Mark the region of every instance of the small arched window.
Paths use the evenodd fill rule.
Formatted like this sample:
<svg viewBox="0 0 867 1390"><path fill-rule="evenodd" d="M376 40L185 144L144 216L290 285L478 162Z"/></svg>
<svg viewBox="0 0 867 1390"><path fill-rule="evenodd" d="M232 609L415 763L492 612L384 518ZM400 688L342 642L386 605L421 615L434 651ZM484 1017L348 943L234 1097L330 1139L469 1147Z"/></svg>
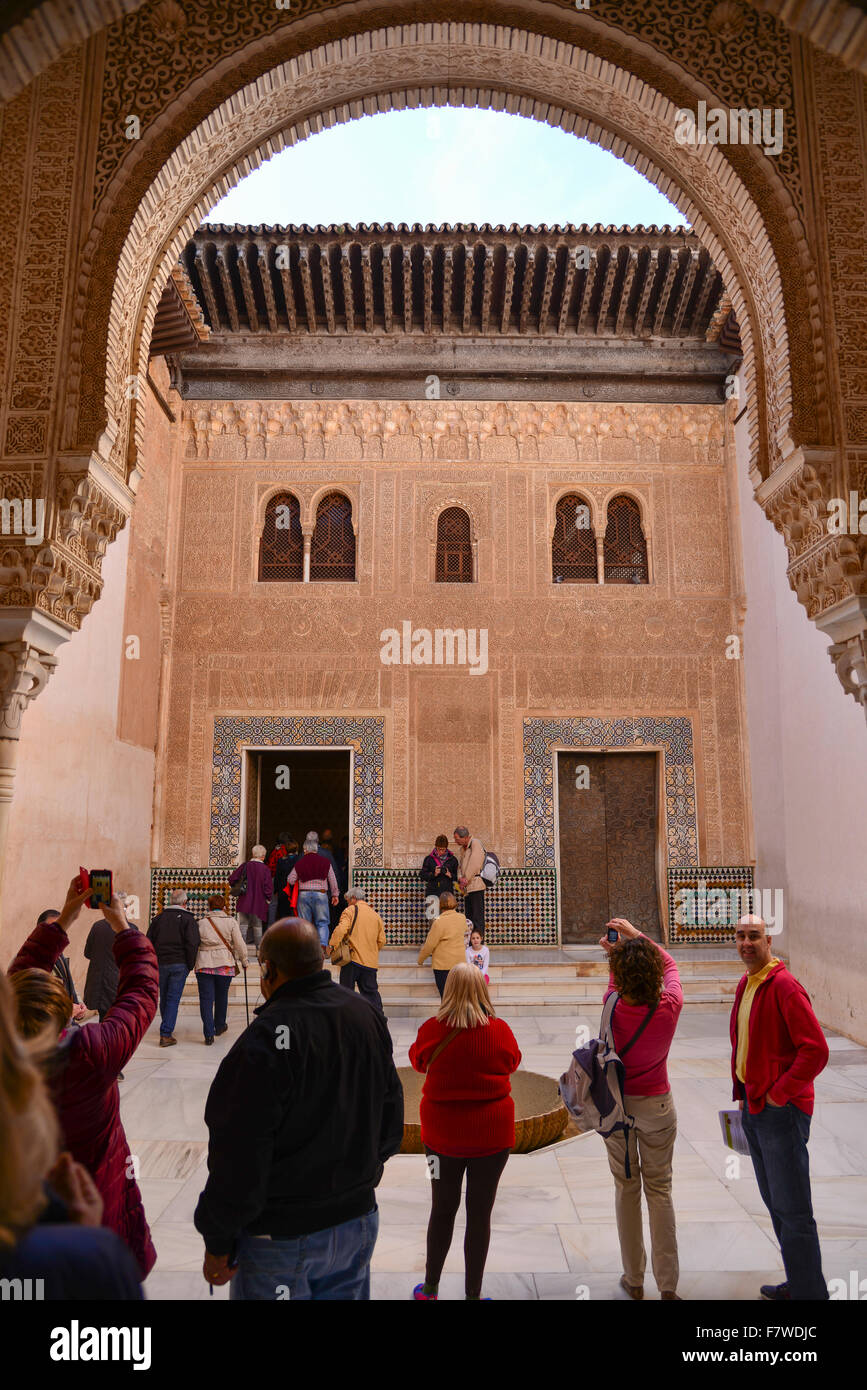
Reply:
<svg viewBox="0 0 867 1390"><path fill-rule="evenodd" d="M606 583L622 583L645 584L649 582L647 547L641 524L640 510L636 501L629 496L621 495L612 499L608 506L607 523L604 544L604 577Z"/></svg>
<svg viewBox="0 0 867 1390"><path fill-rule="evenodd" d="M338 581L355 580L355 537L352 526L352 508L349 499L337 491L326 495L319 503L311 544L310 581Z"/></svg>
<svg viewBox="0 0 867 1390"><path fill-rule="evenodd" d="M439 514L437 526L435 582L473 583L473 566L471 524L467 512L458 507L449 507Z"/></svg>
<svg viewBox="0 0 867 1390"><path fill-rule="evenodd" d="M280 493L271 498L267 506L260 543L258 581L291 581L300 582L303 578L303 538L300 520L300 509L298 500L291 493Z"/></svg>
<svg viewBox="0 0 867 1390"><path fill-rule="evenodd" d="M552 542L552 578L554 583L594 583L598 581L596 544L590 507L579 494L568 494L557 502L555 526Z"/></svg>

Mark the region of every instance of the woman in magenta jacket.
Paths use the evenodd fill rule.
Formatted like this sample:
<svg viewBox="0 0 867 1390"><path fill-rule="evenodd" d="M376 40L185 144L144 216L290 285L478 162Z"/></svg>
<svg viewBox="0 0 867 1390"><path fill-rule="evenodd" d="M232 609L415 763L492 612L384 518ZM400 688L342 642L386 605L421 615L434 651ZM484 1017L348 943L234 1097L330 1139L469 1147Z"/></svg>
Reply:
<svg viewBox="0 0 867 1390"><path fill-rule="evenodd" d="M514 1109L509 1076L520 1066L521 1052L507 1023L496 1017L483 975L465 961L449 970L439 1013L423 1024L408 1054L412 1067L426 1075L420 1107L422 1141L428 1158L432 1205L428 1228L425 1281L412 1291L416 1301L437 1300L439 1281L451 1242L465 1171L467 1176L465 1257L465 1293L468 1300L479 1300L490 1237L490 1222L498 1185L515 1140Z"/></svg>
<svg viewBox="0 0 867 1390"><path fill-rule="evenodd" d="M128 1245L145 1277L157 1260L119 1111L118 1075L134 1053L156 1012L158 997L158 970L154 949L147 937L128 925L117 897L101 910L115 932L114 954L120 971L116 999L102 1022L60 1031L57 1048L46 1066L50 1089L59 1116L65 1147L91 1174L104 1202L103 1225L115 1231ZM69 945L66 929L77 919L87 894L78 894L78 879L73 880L58 920L35 928L8 969L10 977L27 970L52 971L54 963ZM26 996L18 995L19 1019L31 1031L35 1019L23 1019L21 1015ZM63 1026L63 1020L46 1015L41 1022Z"/></svg>

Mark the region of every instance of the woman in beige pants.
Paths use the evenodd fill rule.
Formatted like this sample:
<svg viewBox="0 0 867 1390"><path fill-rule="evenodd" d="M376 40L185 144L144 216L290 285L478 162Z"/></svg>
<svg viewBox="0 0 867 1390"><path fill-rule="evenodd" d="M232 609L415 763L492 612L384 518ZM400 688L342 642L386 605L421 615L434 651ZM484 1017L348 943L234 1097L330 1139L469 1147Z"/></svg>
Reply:
<svg viewBox="0 0 867 1390"><path fill-rule="evenodd" d="M614 919L606 925L618 931L618 942L612 945L604 936L599 943L608 951L611 974L606 999L613 989L619 995L612 1017L613 1042L624 1064L624 1107L634 1120L633 1130L619 1131L606 1139L609 1166L614 1177L616 1216L624 1272L620 1283L632 1299L642 1299L646 1258L642 1227L641 1194L643 1189L648 1208L653 1273L663 1301L675 1300L679 1272L675 1218L672 1196L672 1164L677 1122L667 1071L667 1059L684 999L676 964L666 951L623 919ZM629 1146L630 1176L626 1176L627 1142Z"/></svg>

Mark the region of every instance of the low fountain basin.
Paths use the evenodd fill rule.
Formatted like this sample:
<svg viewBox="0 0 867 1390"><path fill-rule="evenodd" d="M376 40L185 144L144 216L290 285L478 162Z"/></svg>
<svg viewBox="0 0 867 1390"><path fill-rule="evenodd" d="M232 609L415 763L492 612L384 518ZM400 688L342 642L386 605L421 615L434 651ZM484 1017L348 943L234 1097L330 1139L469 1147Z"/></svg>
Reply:
<svg viewBox="0 0 867 1390"><path fill-rule="evenodd" d="M519 1070L511 1076L512 1095L515 1105L515 1144L512 1152L526 1153L550 1144L561 1137L570 1117L559 1095L558 1082L551 1077L525 1070ZM408 1067L400 1067L398 1072L404 1091L404 1135L400 1153L424 1153L419 1116L419 1107L425 1076Z"/></svg>

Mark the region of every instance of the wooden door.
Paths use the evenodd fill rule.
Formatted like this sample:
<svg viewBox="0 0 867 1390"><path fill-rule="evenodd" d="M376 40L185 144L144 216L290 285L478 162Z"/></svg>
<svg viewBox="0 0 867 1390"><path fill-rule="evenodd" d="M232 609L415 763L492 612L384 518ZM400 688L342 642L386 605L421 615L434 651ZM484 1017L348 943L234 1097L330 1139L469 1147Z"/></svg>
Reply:
<svg viewBox="0 0 867 1390"><path fill-rule="evenodd" d="M582 752L558 754L561 938L564 943L595 943L603 933L605 922L614 916L624 917L653 939L661 940L656 863L657 809L657 755L651 752L599 753ZM587 768L587 778L578 771Z"/></svg>

